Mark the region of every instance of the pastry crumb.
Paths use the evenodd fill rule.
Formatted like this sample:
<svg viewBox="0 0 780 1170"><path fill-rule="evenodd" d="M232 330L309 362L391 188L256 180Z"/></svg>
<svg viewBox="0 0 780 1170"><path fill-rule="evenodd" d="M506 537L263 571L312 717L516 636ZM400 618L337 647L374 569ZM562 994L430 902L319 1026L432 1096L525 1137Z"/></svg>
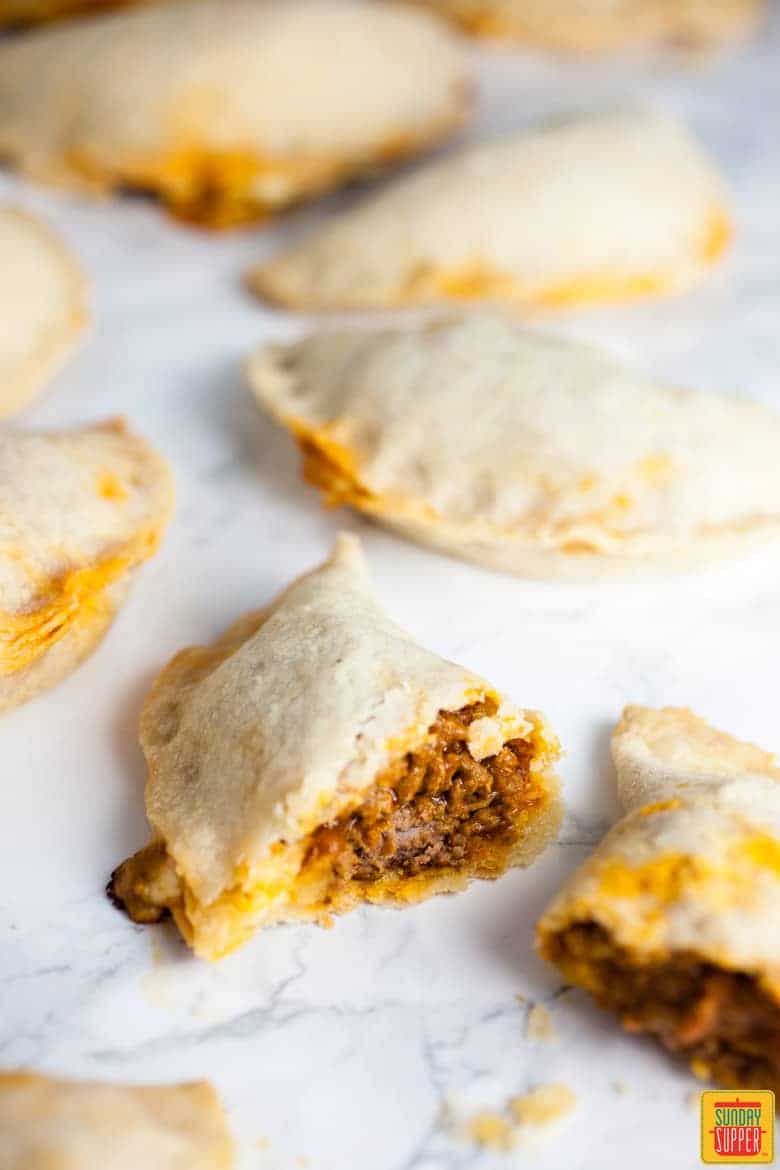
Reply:
<svg viewBox="0 0 780 1170"><path fill-rule="evenodd" d="M511 1099L508 1104L509 1110L521 1125L543 1126L551 1124L575 1109L577 1102L577 1097L569 1087L561 1083L539 1086L528 1093Z"/></svg>
<svg viewBox="0 0 780 1170"><path fill-rule="evenodd" d="M527 1034L530 1039L543 1042L548 1042L556 1039L556 1032L552 1016L549 1010L541 1003L537 1003L532 1006L528 1017Z"/></svg>
<svg viewBox="0 0 780 1170"><path fill-rule="evenodd" d="M628 1092L628 1086L623 1080L617 1080L612 1083L612 1087L614 1092L619 1095L626 1095Z"/></svg>
<svg viewBox="0 0 780 1170"><path fill-rule="evenodd" d="M527 996L520 993L516 993L514 997L515 1001L518 1005L523 1006L528 1002Z"/></svg>
<svg viewBox="0 0 780 1170"><path fill-rule="evenodd" d="M517 1130L510 1120L499 1113L486 1110L474 1115L469 1121L466 1128L468 1138L475 1145L496 1151L510 1151L514 1146L517 1139Z"/></svg>
<svg viewBox="0 0 780 1170"><path fill-rule="evenodd" d="M521 1138L524 1130L535 1127L544 1127L553 1124L574 1110L577 1104L577 1097L570 1088L560 1082L547 1085L540 1085L525 1094L509 1098L501 1111L486 1109L474 1114L460 1131L471 1144L497 1152L509 1152L515 1149Z"/></svg>

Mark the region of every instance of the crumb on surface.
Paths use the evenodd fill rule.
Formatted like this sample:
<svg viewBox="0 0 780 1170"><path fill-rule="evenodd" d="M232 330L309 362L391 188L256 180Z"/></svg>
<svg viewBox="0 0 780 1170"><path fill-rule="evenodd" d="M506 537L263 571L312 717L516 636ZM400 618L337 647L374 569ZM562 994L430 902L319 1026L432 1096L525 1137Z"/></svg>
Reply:
<svg viewBox="0 0 780 1170"><path fill-rule="evenodd" d="M475 1145L488 1149L500 1151L510 1151L514 1146L517 1139L517 1127L506 1117L500 1113L488 1110L484 1110L474 1115L467 1124L466 1131L469 1140Z"/></svg>
<svg viewBox="0 0 780 1170"><path fill-rule="evenodd" d="M541 1003L537 1003L532 1006L528 1017L527 1034L530 1039L537 1041L548 1042L555 1039L556 1033L552 1016L549 1010Z"/></svg>
<svg viewBox="0 0 780 1170"><path fill-rule="evenodd" d="M536 1087L525 1094L510 1098L501 1110L484 1109L474 1114L463 1126L456 1130L473 1145L498 1152L508 1152L514 1149L520 1140L524 1130L533 1127L543 1127L553 1124L574 1110L577 1104L576 1094L568 1087L560 1082Z"/></svg>
<svg viewBox="0 0 780 1170"><path fill-rule="evenodd" d="M573 1111L577 1103L577 1097L569 1087L561 1083L538 1086L526 1094L512 1098L508 1104L509 1110L521 1125L545 1126L552 1123Z"/></svg>

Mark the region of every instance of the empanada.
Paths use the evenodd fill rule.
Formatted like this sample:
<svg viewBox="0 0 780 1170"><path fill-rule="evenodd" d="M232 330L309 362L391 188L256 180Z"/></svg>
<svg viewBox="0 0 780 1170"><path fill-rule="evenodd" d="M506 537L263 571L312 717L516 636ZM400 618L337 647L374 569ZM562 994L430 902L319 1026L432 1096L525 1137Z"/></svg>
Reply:
<svg viewBox="0 0 780 1170"><path fill-rule="evenodd" d="M250 361L250 381L259 403L292 433L303 453L303 476L320 489L327 504L347 503L407 536L484 566L527 576L591 579L688 568L780 535L780 416L745 400L660 386L628 372L613 360L583 345L528 331L505 317L477 315L410 330L346 330L314 334L296 343L267 345Z"/></svg>
<svg viewBox="0 0 780 1170"><path fill-rule="evenodd" d="M0 713L16 706L61 680L91 653L107 629L138 565L155 552L173 506L171 477L165 462L120 422L60 433L6 430L0 434Z"/></svg>
<svg viewBox="0 0 780 1170"><path fill-rule="evenodd" d="M687 1060L698 1075L728 1086L780 1089L780 770L771 754L713 729L687 709L628 707L613 735L613 750L624 817L568 883L541 920L538 934L542 954L559 968L568 982L587 989L601 1006L617 1013L627 1031L650 1034Z"/></svg>
<svg viewBox="0 0 780 1170"><path fill-rule="evenodd" d="M766 6L765 0L418 0L456 22L473 35L514 41L558 52L577 54L601 53L656 44L667 45L687 50L706 49L741 37L753 29Z"/></svg>
<svg viewBox="0 0 780 1170"><path fill-rule="evenodd" d="M687 133L672 120L638 112L623 112L573 119L471 146L399 180L253 269L248 283L261 296L284 305L309 309L381 308L451 300L504 300L524 309L554 309L675 293L699 281L725 250L731 231L725 193L716 171Z"/></svg>
<svg viewBox="0 0 780 1170"><path fill-rule="evenodd" d="M63 1080L21 1071L0 1073L0 1170L231 1170L234 1152L219 1099L211 1084L200 1082L170 1086L138 1086Z"/></svg>
<svg viewBox="0 0 780 1170"><path fill-rule="evenodd" d="M453 132L465 119L471 107L469 70L462 48L444 24L423 10L336 0L191 0L179 3L148 6L47 29L0 44L0 154L34 178L103 190L127 187L156 193L177 216L213 227L251 221L424 148Z"/></svg>
<svg viewBox="0 0 780 1170"><path fill-rule="evenodd" d="M196 954L214 960L242 944L257 927L299 919L324 922L362 902L402 904L465 887L468 878L496 878L509 866L528 864L556 835L560 814L554 765L558 743L539 713L517 709L477 676L421 648L384 616L369 588L359 542L342 535L330 560L289 587L269 608L243 618L212 646L191 648L177 655L155 682L141 716L141 742L149 767L145 806L154 831L153 842L115 871L108 892L137 922L157 921L168 909Z"/></svg>
<svg viewBox="0 0 780 1170"><path fill-rule="evenodd" d="M80 268L54 232L33 215L14 209L0 206L0 417L12 414L24 407L56 370L73 347L87 320L86 283Z"/></svg>

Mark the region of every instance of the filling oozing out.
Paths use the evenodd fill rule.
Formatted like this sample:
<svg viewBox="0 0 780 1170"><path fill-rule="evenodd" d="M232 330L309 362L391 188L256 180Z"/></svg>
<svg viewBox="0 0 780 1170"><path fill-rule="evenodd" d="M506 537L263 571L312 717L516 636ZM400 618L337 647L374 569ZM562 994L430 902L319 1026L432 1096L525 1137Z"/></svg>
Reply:
<svg viewBox="0 0 780 1170"><path fill-rule="evenodd" d="M570 927L547 942L547 955L573 984L585 987L602 1007L618 1014L627 1031L654 1035L670 1051L681 1054L701 1075L725 1085L780 1089L780 1004L771 999L752 975L724 970L692 954L679 953L661 962L640 965L630 953L616 944L601 926L591 921Z"/></svg>
<svg viewBox="0 0 780 1170"><path fill-rule="evenodd" d="M468 750L469 727L474 720L496 714L496 703L487 699L454 712L440 711L425 744L399 757L380 776L359 806L318 827L301 844L301 865L294 883L301 894L295 901L311 910L338 909L341 901L350 902L383 885L401 883L454 870L485 878L496 877L504 870L532 812L546 801L546 790L531 771L534 744L524 739L509 740L497 754L477 762ZM181 883L162 843L154 843L120 866L110 881L108 893L136 922L155 922L182 899Z"/></svg>

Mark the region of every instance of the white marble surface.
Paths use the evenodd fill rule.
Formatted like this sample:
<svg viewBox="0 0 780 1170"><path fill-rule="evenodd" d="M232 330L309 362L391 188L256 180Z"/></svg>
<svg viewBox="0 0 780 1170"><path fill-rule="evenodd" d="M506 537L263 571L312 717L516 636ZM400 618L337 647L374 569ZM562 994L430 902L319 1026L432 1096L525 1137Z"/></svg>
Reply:
<svg viewBox="0 0 780 1170"><path fill-rule="evenodd" d="M94 289L95 330L83 350L24 421L33 425L70 424L121 412L161 447L175 466L180 504L171 533L100 650L70 681L3 720L0 796L0 1067L31 1065L63 1074L150 1081L208 1076L222 1089L241 1148L241 1170L452 1170L532 1165L542 1170L698 1166L698 1127L690 1077L652 1046L625 1036L577 993L566 993L532 951L532 925L554 889L601 833L615 810L607 734L625 701L688 704L736 733L778 748L777 663L780 658L780 557L773 554L675 582L603 588L530 584L494 576L401 543L347 514L326 514L299 480L292 445L258 417L242 384L241 361L251 345L301 328L291 317L262 311L243 291L238 277L247 263L320 213L300 213L279 230L213 238L175 225L141 200L97 205L25 186L5 175L0 193L43 212L59 225L85 260ZM137 929L112 908L101 893L111 867L145 840L143 768L135 738L139 704L154 672L178 647L209 637L324 555L339 526L361 531L380 594L392 614L426 644L486 674L521 703L544 708L562 738L568 816L562 840L533 870L401 913L374 909L350 915L330 930L284 928L267 933L218 966L192 960L168 929ZM480 54L483 93L476 132L526 123L538 114L631 96L685 115L720 159L734 190L739 232L733 256L706 286L679 300L550 322L560 329L603 340L640 367L685 383L744 392L779 407L778 350L780 330L780 21L776 17L752 48L691 71L660 63L562 66L512 53ZM548 1081L564 1081L577 1092L580 1108L567 1123L522 1143L511 1156L473 1150L444 1123ZM529 1003L550 1006L557 1038L538 1041L528 1034Z"/></svg>

